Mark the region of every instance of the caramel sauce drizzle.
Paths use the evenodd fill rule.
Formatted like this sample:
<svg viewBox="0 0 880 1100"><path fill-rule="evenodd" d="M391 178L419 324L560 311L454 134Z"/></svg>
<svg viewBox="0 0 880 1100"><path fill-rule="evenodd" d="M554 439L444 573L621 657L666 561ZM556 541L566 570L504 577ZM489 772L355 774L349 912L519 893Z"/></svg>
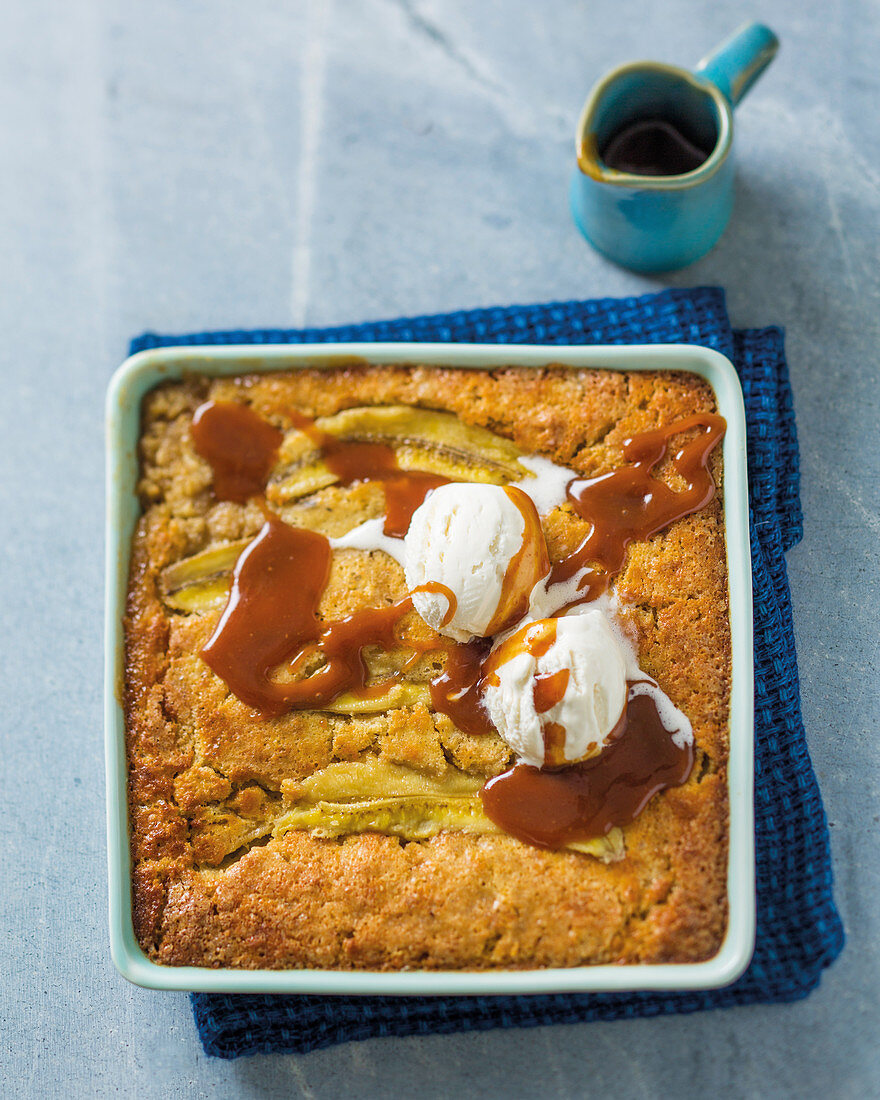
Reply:
<svg viewBox="0 0 880 1100"><path fill-rule="evenodd" d="M386 503L384 534L403 539L408 529L413 513L423 502L429 491L450 482L449 478L422 471L407 471L400 469L393 447L385 443L344 440L320 430L313 420L296 410L288 410L288 415L293 425L307 435L322 452L324 462L343 486L366 481L382 482Z"/></svg>
<svg viewBox="0 0 880 1100"><path fill-rule="evenodd" d="M711 453L724 434L727 422L718 414L700 413L627 439L623 443L623 455L630 464L590 479L575 479L568 485L568 499L576 513L591 524L590 532L573 553L554 564L551 570L550 583L567 580L583 569L587 570L579 585L585 600L592 600L606 590L613 576L622 569L630 542L647 540L676 521L702 509L714 498L716 487L709 466ZM699 434L680 448L671 459L671 467L685 481L685 489L676 490L653 476L653 469L666 457L672 437L699 428Z"/></svg>
<svg viewBox="0 0 880 1100"><path fill-rule="evenodd" d="M562 701L570 679L570 669L564 668L554 673L539 674L534 677L533 688L533 701L536 712L542 719L542 733L544 741L544 766L549 767L565 762L566 729L562 724L545 719L543 715Z"/></svg>
<svg viewBox="0 0 880 1100"><path fill-rule="evenodd" d="M610 742L597 757L555 771L521 764L488 781L479 794L486 814L498 827L524 841L543 848L558 848L572 842L606 835L612 827L630 824L658 791L684 783L692 770L694 754L692 744L679 749L660 720L655 703L647 694L631 697Z"/></svg>
<svg viewBox="0 0 880 1100"><path fill-rule="evenodd" d="M533 679L532 692L535 710L541 719L541 728L544 744L544 767L565 763L566 728L561 724L542 717L563 699L570 677L570 670L566 668L553 673L535 675ZM497 667L518 652L526 651L537 661L547 653L557 638L557 619L552 619L534 624L515 634L498 648L487 668L484 682L497 683Z"/></svg>
<svg viewBox="0 0 880 1100"><path fill-rule="evenodd" d="M267 522L236 563L229 600L202 657L237 697L267 717L325 705L346 690L371 694L384 690L389 681L367 687L363 649L367 646L421 648L399 636L398 625L412 607L411 595L389 607L364 609L336 622L321 622L317 611L329 574L332 551L325 536L285 524L262 504ZM537 846L555 848L575 840L604 835L614 826L630 823L659 789L684 783L693 765L693 747L678 749L661 722L653 699L642 694L631 699L608 744L596 758L555 771L520 764L489 781L480 793L486 814L505 831ZM596 597L623 566L630 542L645 539L709 504L716 489L709 467L710 455L726 429L723 418L706 412L626 440L622 450L630 464L591 479L573 479L567 494L573 509L592 525L589 533L572 554L552 566L538 561L551 582L568 579L584 568L582 602ZM262 494L283 435L242 404L208 401L197 410L191 430L196 450L212 465L216 497L241 502ZM386 534L402 537L426 493L449 479L399 469L393 449L386 444L343 441L319 431L311 420L294 413L290 418L322 448L327 465L345 485L364 480L381 480L387 493ZM466 644L433 643L448 652L445 670L431 685L432 704L467 734L494 732L481 699L482 689L502 658L503 645L490 657L491 640L479 639ZM520 489L506 488L526 521L523 546L507 573L511 580L502 622L512 626L529 608L515 580L536 567L533 547L543 541L526 538L533 521L541 525L531 501ZM700 428L700 432L674 454L670 465L686 484L677 491L651 475L675 435ZM544 715L563 698L568 678L557 673L537 679L533 689L536 711ZM529 624L524 642L537 659L555 640L555 625ZM545 758L550 764L564 748L565 729L549 721L545 726ZM312 657L322 662L316 672L284 682L272 677L282 665L294 677ZM450 603L444 623L455 615L454 593L443 591ZM426 585L423 590L440 591L445 585Z"/></svg>
<svg viewBox="0 0 880 1100"><path fill-rule="evenodd" d="M388 682L366 687L367 670L361 651L370 644L392 649L404 644L396 635L397 624L413 608L410 596L387 608L363 609L337 622L325 623L318 618L318 607L328 578L332 551L328 540L322 535L287 525L267 509L262 493L284 435L243 404L209 401L197 409L191 428L195 449L210 463L214 476L214 491L217 498L242 502L257 496L267 522L236 563L229 599L213 635L200 655L238 698L268 718L291 710L324 706L342 692L358 692L368 696L384 690ZM323 449L325 462L343 484L372 479L382 481L386 491L386 533L403 537L413 514L429 490L449 481L445 477L399 470L393 448L384 444L343 441L319 430L311 420L294 411L289 418ZM318 670L298 680L280 682L271 675L287 662L289 675L296 675L311 656L324 662ZM450 603L448 618L455 614L454 594L445 588Z"/></svg>
<svg viewBox="0 0 880 1100"><path fill-rule="evenodd" d="M564 668L552 673L537 674L534 678L533 691L533 701L536 713L540 715L545 713L560 703L564 697L570 677L570 669Z"/></svg>
<svg viewBox="0 0 880 1100"><path fill-rule="evenodd" d="M482 669L491 648L491 639L479 638L466 643L451 644L448 650L444 669L430 685L432 704L435 711L447 715L462 732L476 736L494 733L495 729L482 702L482 690L483 686Z"/></svg>
<svg viewBox="0 0 880 1100"><path fill-rule="evenodd" d="M457 598L452 590L441 582L435 581L430 581L411 589L410 596L421 593L439 594L447 600L447 609L440 623L441 628L447 626L455 616L458 604Z"/></svg>
<svg viewBox="0 0 880 1100"><path fill-rule="evenodd" d="M239 403L209 401L196 408L191 427L191 434L196 450L211 466L213 475L213 488L216 499L244 503L250 498L263 493L268 476L283 438L282 432L264 420L247 406Z"/></svg>
<svg viewBox="0 0 880 1100"><path fill-rule="evenodd" d="M446 714L462 732L474 735L483 735L496 732L483 703L484 688L489 683L498 685L496 668L516 652L528 651L537 659L549 649L556 637L556 620L529 624L490 654L492 643L490 638L473 639L467 643L452 644L448 651L444 670L431 684L432 705L436 711ZM543 699L542 688L538 688L539 699ZM546 709L550 709L556 703L551 703Z"/></svg>
<svg viewBox="0 0 880 1100"><path fill-rule="evenodd" d="M563 699L570 677L569 669L561 669L555 673L539 674L534 677L532 687L533 702L536 712L541 718L541 727L544 744L544 766L558 765L566 760L564 754L566 733L565 726L542 717ZM554 618L529 624L514 634L494 650L481 671L480 694L488 683L496 686L499 682L497 670L502 664L522 652L529 653L536 663L545 655L556 641L558 621Z"/></svg>
<svg viewBox="0 0 880 1100"><path fill-rule="evenodd" d="M487 628L487 635L499 634L513 626L522 619L528 610L531 590L537 582L550 572L550 563L539 515L531 498L519 488L507 485L504 490L521 514L524 523L521 546L510 560L502 581L502 587L497 610Z"/></svg>
<svg viewBox="0 0 880 1100"><path fill-rule="evenodd" d="M387 607L363 609L335 622L322 622L316 613L328 578L332 553L328 540L320 534L288 525L272 516L239 558L235 568L229 600L212 636L200 655L238 698L267 717L293 710L324 706L342 692L365 689L367 672L362 653L364 646L377 645L389 650L405 644L396 636L397 623L413 607L409 597ZM290 682L278 682L271 675L279 666L290 661L289 672L296 673L309 657L318 654L325 663L309 676Z"/></svg>

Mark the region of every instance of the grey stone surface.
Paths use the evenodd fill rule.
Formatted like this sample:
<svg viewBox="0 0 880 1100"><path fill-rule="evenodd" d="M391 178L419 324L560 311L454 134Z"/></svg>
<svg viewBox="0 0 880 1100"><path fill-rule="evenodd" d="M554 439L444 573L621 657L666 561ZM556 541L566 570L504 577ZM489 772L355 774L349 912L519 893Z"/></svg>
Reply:
<svg viewBox="0 0 880 1100"><path fill-rule="evenodd" d="M878 398L880 199L880 10L876 0L765 0L761 14L783 39L783 53L738 113L739 179L734 223L711 256L668 279L637 278L593 255L571 226L565 200L575 119L588 86L609 65L643 55L689 65L749 14L735 3L416 0L154 0L149 5L110 0L34 1L0 6L0 285L2 600L0 701L3 774L0 909L0 1093L14 1097L306 1097L599 1096L862 1097L880 1095L876 1052L880 939L878 855ZM651 1021L353 1044L305 1056L256 1058L229 1065L201 1055L186 996L136 990L116 974L108 957L101 710L103 390L131 335L142 330L336 322L516 301L620 294L704 282L726 285L736 325L785 324L803 453L804 541L789 557L809 742L831 821L838 897L850 941L810 999L792 1006L750 1008Z"/></svg>

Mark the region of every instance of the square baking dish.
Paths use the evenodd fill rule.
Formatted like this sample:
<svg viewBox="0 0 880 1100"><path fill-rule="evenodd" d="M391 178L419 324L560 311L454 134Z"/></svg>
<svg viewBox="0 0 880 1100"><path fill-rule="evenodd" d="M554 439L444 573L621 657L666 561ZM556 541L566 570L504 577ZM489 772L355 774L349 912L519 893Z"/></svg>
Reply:
<svg viewBox="0 0 880 1100"><path fill-rule="evenodd" d="M565 346L416 343L352 343L344 344L176 347L142 352L125 360L110 382L106 408L107 465L105 675L105 724L111 956L126 979L148 988L215 992L391 995L528 994L575 992L702 989L724 986L740 976L752 957L755 933L752 599L744 403L739 381L731 362L713 350L691 345ZM732 663L728 777L729 790L728 929L720 951L701 963L608 965L513 971L418 971L248 970L161 966L148 959L135 939L132 917L126 746L122 694L124 670L123 617L127 590L131 539L141 509L136 492L141 398L158 383L194 374L217 376L340 365L353 356L370 363L408 364L493 370L503 367L540 368L551 363L578 369L625 371L659 370L692 373L705 379L715 392L719 412L725 417L723 498L729 584Z"/></svg>

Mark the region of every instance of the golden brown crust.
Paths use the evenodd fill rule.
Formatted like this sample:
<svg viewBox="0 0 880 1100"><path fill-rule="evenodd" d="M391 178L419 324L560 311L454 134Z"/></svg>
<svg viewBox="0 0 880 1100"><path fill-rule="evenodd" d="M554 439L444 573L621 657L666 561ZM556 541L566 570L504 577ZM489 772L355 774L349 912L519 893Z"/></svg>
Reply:
<svg viewBox="0 0 880 1100"><path fill-rule="evenodd" d="M685 786L658 795L626 831L626 857L609 865L576 853L542 851L505 836L443 833L429 840L407 842L373 833L324 840L301 831L266 840L296 782L336 760L357 760L370 753L438 775L451 764L481 778L497 774L511 762L499 737L469 737L422 705L365 717L299 711L268 721L257 719L198 658L220 611L180 614L163 605L158 586L161 569L207 547L255 535L263 519L258 508L214 501L209 468L193 450L188 430L193 411L206 398L243 400L280 428L290 428L289 409L321 417L358 404L407 404L455 412L464 422L492 429L521 447L591 476L620 464L625 437L716 406L709 386L691 375L561 369L474 371L413 367L346 368L215 380L199 378L161 386L144 399L140 490L144 511L134 539L126 622L126 713L130 784L135 932L151 959L168 965L361 968L507 968L704 960L717 952L726 928L727 799L726 776L730 674L727 580L720 494L706 509L631 549L616 587L638 644L640 663L694 723L696 764ZM334 619L359 607L391 603L405 593L401 568L381 553L338 551L320 612ZM307 501L278 508L293 523L308 510L308 525L333 536L383 511L381 486L322 489ZM562 508L545 523L551 559L573 548L586 533L584 521ZM406 628L423 637L427 629L413 613Z"/></svg>

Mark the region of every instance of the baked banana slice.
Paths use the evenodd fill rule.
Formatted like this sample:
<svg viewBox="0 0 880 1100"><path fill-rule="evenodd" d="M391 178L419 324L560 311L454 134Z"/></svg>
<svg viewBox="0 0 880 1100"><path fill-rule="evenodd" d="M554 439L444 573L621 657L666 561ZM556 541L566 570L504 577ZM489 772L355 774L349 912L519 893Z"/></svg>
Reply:
<svg viewBox="0 0 880 1100"><path fill-rule="evenodd" d="M447 797L419 795L370 800L364 802L336 803L325 801L297 806L279 819L273 831L273 837L278 838L293 830L306 830L317 836L330 838L366 832L377 832L410 840L428 839L444 831L453 831L499 836L503 832L485 815L478 796ZM567 849L592 856L607 863L622 859L625 853L622 831L614 828L607 836L568 844Z"/></svg>
<svg viewBox="0 0 880 1100"><path fill-rule="evenodd" d="M403 470L416 470L443 476L452 480L500 484L530 476L530 471L519 463L522 453L514 443L486 429L464 424L455 414L407 406L367 406L348 409L332 416L318 419L314 426L321 432L344 441L382 443L393 448L398 467ZM322 459L320 449L306 432L296 431L288 434L280 450L278 466L270 479L267 495L273 503L282 504L302 497L336 482L338 478Z"/></svg>
<svg viewBox="0 0 880 1100"><path fill-rule="evenodd" d="M432 776L404 765L392 763L374 755L368 755L359 760L335 762L301 780L283 782L282 791L285 802L305 803L330 802L358 802L370 799L382 799L391 796L416 796L455 797L477 794L483 784L483 780L451 766L440 776Z"/></svg>
<svg viewBox="0 0 880 1100"><path fill-rule="evenodd" d="M349 715L361 715L381 713L390 710L417 706L421 704L430 708L432 702L429 684L398 681L389 685L381 694L362 696L355 693L342 693L321 709L329 713Z"/></svg>
<svg viewBox="0 0 880 1100"><path fill-rule="evenodd" d="M242 539L205 550L166 567L161 573L159 579L160 594L164 603L171 609L184 612L207 611L222 607L228 596L231 580L231 572L240 555L252 540Z"/></svg>
<svg viewBox="0 0 880 1100"><path fill-rule="evenodd" d="M482 781L450 767L444 776L436 778L371 757L361 761L333 764L298 783L285 784L285 800L294 804L277 818L272 834L277 839L294 830L306 830L319 837L336 837L371 831L413 840L427 839L447 830L487 835L499 835L503 833L485 814L479 796ZM625 853L623 835L620 829L612 829L607 836L569 844L570 849L609 862L621 859Z"/></svg>

